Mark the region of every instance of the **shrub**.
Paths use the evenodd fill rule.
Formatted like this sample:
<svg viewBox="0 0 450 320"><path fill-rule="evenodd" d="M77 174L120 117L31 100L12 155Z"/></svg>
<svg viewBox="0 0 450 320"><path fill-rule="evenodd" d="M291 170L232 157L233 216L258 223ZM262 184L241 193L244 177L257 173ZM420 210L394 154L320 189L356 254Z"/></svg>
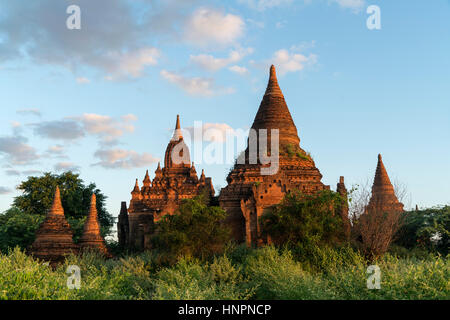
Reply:
<svg viewBox="0 0 450 320"><path fill-rule="evenodd" d="M172 258L176 258L182 256L191 256L203 259L222 252L226 243L231 239L231 231L228 225L222 223L226 217L226 212L219 207L207 206L201 196L196 198L187 200L181 205L177 214L173 215L165 215L161 220L156 223L156 231L152 239L152 243L153 247Z"/></svg>
<svg viewBox="0 0 450 320"><path fill-rule="evenodd" d="M155 291L152 299L185 300L201 300L205 299L214 300L222 299L233 300L239 300L248 299L252 292L246 286L239 269L233 266L227 257L216 258L212 264L201 264L197 261L184 259L180 260L176 266L164 269L159 272L155 281Z"/></svg>
<svg viewBox="0 0 450 320"><path fill-rule="evenodd" d="M332 244L342 242L345 238L342 218L337 213L337 208L341 205L344 200L337 192L326 190L314 195L305 195L297 191L287 194L283 200L272 212L265 214L262 218L263 233L269 236L276 245L285 245L292 247L304 243L311 243L315 245L326 244Z"/></svg>

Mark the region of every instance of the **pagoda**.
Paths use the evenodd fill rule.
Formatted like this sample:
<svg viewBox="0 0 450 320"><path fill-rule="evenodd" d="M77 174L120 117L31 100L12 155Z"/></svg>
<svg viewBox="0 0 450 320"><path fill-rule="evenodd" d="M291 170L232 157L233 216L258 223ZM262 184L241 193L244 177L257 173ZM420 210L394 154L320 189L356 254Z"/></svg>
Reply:
<svg viewBox="0 0 450 320"><path fill-rule="evenodd" d="M370 214L372 212L380 212L384 213L391 212L402 212L404 205L400 202L395 194L394 189L390 180L383 162L381 154L378 154L378 162L372 188L372 195L368 205L367 206L365 211Z"/></svg>
<svg viewBox="0 0 450 320"><path fill-rule="evenodd" d="M183 139L180 123L180 118L177 114L175 130L171 139L166 149L163 168L158 164L153 180L151 180L147 169L141 188L137 179L133 191L131 192L132 196L128 210L128 220L123 213L121 218L122 224L117 227L122 230L121 235L122 242L128 240L128 245L135 248L142 249L146 249L150 248L150 237L154 231L153 224L167 214L171 215L176 214L178 208L184 199L189 199L202 194L206 196L208 201L213 197L215 192L210 177L206 177L203 170L199 179L193 162L191 164L189 150ZM127 222L129 226L124 226ZM128 228L128 234L125 232Z"/></svg>
<svg viewBox="0 0 450 320"><path fill-rule="evenodd" d="M79 241L80 248L82 251L91 250L95 250L107 257L111 257L107 249L103 238L100 233L100 229L96 205L96 195L92 193L89 213L87 217L86 221L84 225L83 233Z"/></svg>
<svg viewBox="0 0 450 320"><path fill-rule="evenodd" d="M53 203L45 219L36 233L36 238L28 252L35 257L49 262L53 266L62 261L66 255L79 253L78 252L79 247L73 242L73 234L70 226L66 220L64 214L64 210L62 206L59 187L56 187Z"/></svg>
<svg viewBox="0 0 450 320"><path fill-rule="evenodd" d="M256 147L249 138L247 147L242 157L243 161L237 161L227 177L227 186L221 190L219 198L220 206L227 211L228 215L227 221L232 227L234 238L238 241L245 241L248 246L258 246L266 243L268 239L263 239L261 232L261 216L275 205L280 203L284 196L293 190L297 190L305 194L313 194L330 188L321 182L322 176L310 155L300 147L300 138L277 80L275 67L271 65L270 70L270 75L267 88L254 120L251 128L256 132ZM268 164L266 160L261 158L261 150L266 150L266 155L279 153L275 163ZM278 129L278 150L272 148L272 138L276 133ZM278 169L268 174L262 174L262 169L272 166ZM266 131L267 139L261 140L261 132Z"/></svg>

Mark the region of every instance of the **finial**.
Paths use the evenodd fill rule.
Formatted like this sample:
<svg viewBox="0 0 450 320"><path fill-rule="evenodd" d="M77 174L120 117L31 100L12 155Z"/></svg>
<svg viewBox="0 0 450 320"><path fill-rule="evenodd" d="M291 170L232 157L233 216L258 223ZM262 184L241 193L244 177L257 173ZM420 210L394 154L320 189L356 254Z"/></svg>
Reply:
<svg viewBox="0 0 450 320"><path fill-rule="evenodd" d="M178 114L177 116L176 125L172 139L173 140L180 140L182 137L180 122L180 118Z"/></svg>
<svg viewBox="0 0 450 320"><path fill-rule="evenodd" d="M382 155L380 154L378 154L378 160L381 161L382 161Z"/></svg>
<svg viewBox="0 0 450 320"><path fill-rule="evenodd" d="M340 176L340 181L338 181L342 184L344 184L344 176Z"/></svg>

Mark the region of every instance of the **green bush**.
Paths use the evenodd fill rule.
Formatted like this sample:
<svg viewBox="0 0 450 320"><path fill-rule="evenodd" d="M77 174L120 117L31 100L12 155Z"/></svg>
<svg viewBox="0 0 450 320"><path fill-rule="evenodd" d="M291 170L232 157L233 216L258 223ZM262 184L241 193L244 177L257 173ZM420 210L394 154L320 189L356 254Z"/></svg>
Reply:
<svg viewBox="0 0 450 320"><path fill-rule="evenodd" d="M181 259L175 267L161 270L157 275L155 282L155 291L153 299L175 300L202 300L206 299L213 300L218 300L222 299L231 300L239 300L248 299L251 295L251 290L246 286L246 282L240 273L240 269L233 266L227 257L220 257L211 264L202 264L197 261L190 261L186 259Z"/></svg>

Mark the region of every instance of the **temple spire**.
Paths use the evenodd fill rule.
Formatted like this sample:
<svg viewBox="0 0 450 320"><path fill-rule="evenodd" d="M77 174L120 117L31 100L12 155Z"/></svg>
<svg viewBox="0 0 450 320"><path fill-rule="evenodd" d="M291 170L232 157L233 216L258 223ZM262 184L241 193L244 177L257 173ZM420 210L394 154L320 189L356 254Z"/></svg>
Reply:
<svg viewBox="0 0 450 320"><path fill-rule="evenodd" d="M378 161L375 175L373 187L373 192L375 189L375 191L381 188L394 192L394 190L390 180L386 169L382 160L382 156L380 153L378 156Z"/></svg>
<svg viewBox="0 0 450 320"><path fill-rule="evenodd" d="M147 169L146 174L143 181L143 186L145 187L149 187L151 186L151 182L148 171Z"/></svg>
<svg viewBox="0 0 450 320"><path fill-rule="evenodd" d="M183 138L181 130L180 122L180 118L179 115L177 115L176 124L174 132L172 139L173 140L177 141Z"/></svg>
<svg viewBox="0 0 450 320"><path fill-rule="evenodd" d="M397 198L392 184L390 180L386 169L383 162L381 154L378 154L378 161L376 171L372 188L372 195L367 208L367 211L379 211L384 212L393 211L397 211L399 212L403 210L403 204L399 202Z"/></svg>
<svg viewBox="0 0 450 320"><path fill-rule="evenodd" d="M279 139L280 147L290 145L294 148L294 152L298 151L300 140L298 136L297 129L294 123L291 115L282 92L279 86L276 74L276 70L274 64L270 68L270 74L266 90L253 123L252 128L258 131L260 129L267 129L269 135L272 128L273 129L279 129Z"/></svg>
<svg viewBox="0 0 450 320"><path fill-rule="evenodd" d="M56 188L52 206L49 214L56 215L60 215L64 216L64 210L62 206L60 194L60 190L58 186Z"/></svg>

